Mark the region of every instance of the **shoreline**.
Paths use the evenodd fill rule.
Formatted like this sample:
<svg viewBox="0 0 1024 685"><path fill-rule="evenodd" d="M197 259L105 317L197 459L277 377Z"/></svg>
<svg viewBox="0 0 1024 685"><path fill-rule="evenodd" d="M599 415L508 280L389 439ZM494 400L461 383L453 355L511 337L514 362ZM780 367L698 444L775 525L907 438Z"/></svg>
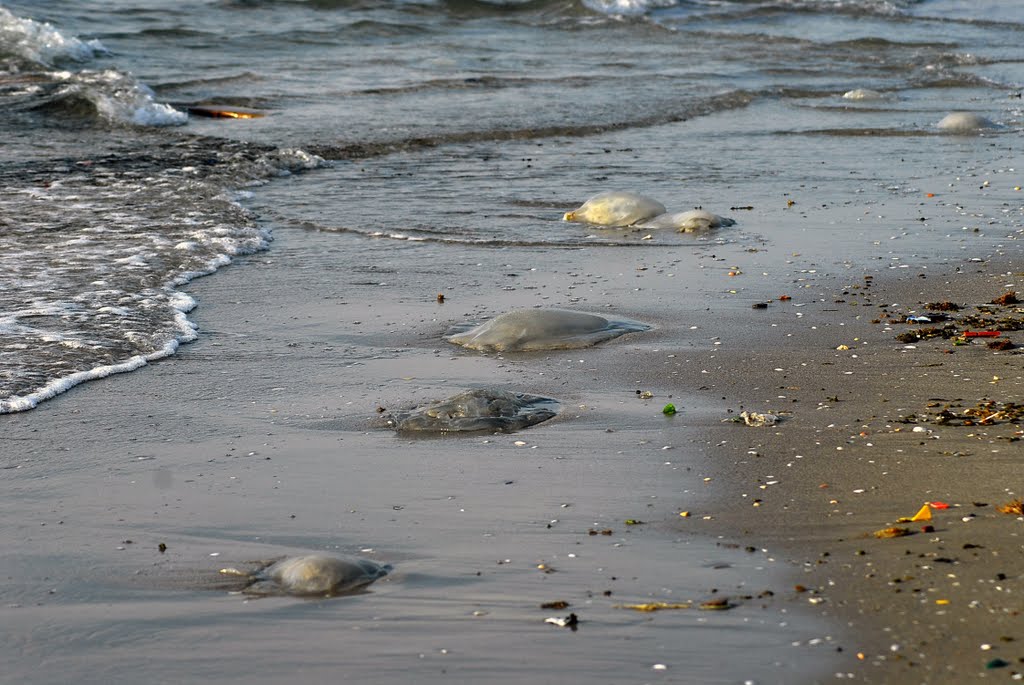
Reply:
<svg viewBox="0 0 1024 685"><path fill-rule="evenodd" d="M106 622L81 605L109 603L132 618L122 628L104 627L119 645L115 661L139 665L161 658L172 624L175 640L231 660L255 658L249 644L285 649L273 620L256 630L250 612L309 620L301 603L286 599L249 604L197 591L214 584L219 563L325 547L394 563L396 574L375 584L369 596L328 603L360 653L375 653L385 632L407 646L379 682L402 682L411 668L428 680L517 682L580 666L576 650L591 649L604 677L648 683L655 663L670 681L826 682L842 673L859 682L955 682L977 676L994 657L1015 662L1014 614L994 614L1015 575L1014 519L993 511L1012 495L1001 481L1016 442L985 456L961 428L931 426L926 438L894 420L940 397L972 403L995 388L1009 397L1022 386L1014 351L996 354L979 344L944 352L950 341L923 341L910 349L893 338L907 326L870 323L886 308L893 319L928 301L984 302L1021 285L1020 265L985 243L996 256L982 263L932 253L918 270L792 257L783 278L768 275L779 258L743 249L759 238L670 249L506 250L501 265L477 262L475 251L411 244L388 250L363 237L281 230L272 248L189 285L200 340L139 371L85 384L28 412L0 417L19 454L6 465L18 492L2 507L11 527L7 613L15 630L34 636L70 624L37 647L17 644L20 656L67 648L66 665L54 660L56 683L81 659L97 681L110 674L89 643L63 636ZM450 324L533 304L614 313L654 324L654 329L588 349L519 355L482 355L447 346L440 337ZM563 414L518 434L411 441L379 432L376 406L390 410L490 384L561 399ZM747 655L727 665L702 663L699 654L652 655L632 642L678 647L679 631L706 625L723 630ZM709 619L693 611L628 616L616 604L706 598L711 589L741 599L738 608ZM563 644L536 605L557 598L570 598L585 623L566 655L553 657L534 640ZM962 506L934 512L936 532L883 541L865 536L917 511L924 500ZM304 636L305 667L325 676L339 663L323 656L338 637L326 631ZM784 420L771 429L722 423L742 410L781 412ZM229 674L198 664L185 679ZM495 663L494 645L508 639L518 645ZM214 626L180 628L183 611ZM676 286L679 269L691 269L689 289ZM117 633L148 625L137 640ZM680 410L673 418L660 413L668 401Z"/></svg>
<svg viewBox="0 0 1024 685"><path fill-rule="evenodd" d="M774 427L755 428L738 425L714 451L709 473L719 482L720 502L706 505L714 520L702 527L747 543L785 549L798 577L792 595L812 605L846 633L836 675L862 682L960 683L982 678L1017 678L1024 669L1024 645L1016 596L1024 547L1023 518L998 512L998 507L1023 496L1010 475L1019 460L1023 420L1018 407L1024 384L1021 361L1024 333L1015 329L999 337L1016 343L1014 349L995 352L984 345L993 338L975 338L966 346L941 337L903 344L895 339L899 333L936 325L877 322L881 312L892 322L931 312L923 304L953 301L965 306L951 315L961 318L983 306L1003 318L1024 322L1020 305L987 304L1009 291L1021 292L1024 274L1020 260L998 259L980 264L966 260L960 267L919 280L872 278L867 283L833 290L831 300L818 303L822 310L836 308L832 324L846 324L826 345L798 339L786 350L757 349L733 355L722 364L775 370L757 377L764 389L744 387L742 382L722 383L716 388L742 408L781 412L782 420ZM931 521L908 522L927 501L950 508L931 508ZM894 539L877 539L873 532L896 526L910 533ZM989 425L977 422L1008 404L1012 407ZM997 405L972 416L975 406L994 400ZM699 518L676 524L679 530L701 525ZM938 416L945 408L956 417L944 422Z"/></svg>

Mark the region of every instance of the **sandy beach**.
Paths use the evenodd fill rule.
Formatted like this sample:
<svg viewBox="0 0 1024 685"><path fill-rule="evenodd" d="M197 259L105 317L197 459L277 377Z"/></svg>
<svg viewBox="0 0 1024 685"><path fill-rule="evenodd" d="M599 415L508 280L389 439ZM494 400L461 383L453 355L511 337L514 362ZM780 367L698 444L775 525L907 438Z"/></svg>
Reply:
<svg viewBox="0 0 1024 685"><path fill-rule="evenodd" d="M506 263L475 262L473 252L276 227L273 248L189 285L201 339L145 369L85 384L27 413L3 416L5 499L4 659L11 679L35 682L136 682L142 671L150 682L275 682L298 675L305 682L592 682L808 683L829 681L950 683L1012 676L1023 657L1015 591L1020 581L1021 519L996 510L1021 494L1010 475L1020 454L1020 410L981 426L937 425L928 420L946 406L956 413L987 400L1017 402L1022 382L1019 349L993 351L982 337L965 346L940 338L901 344L894 336L929 324L903 324L930 302L956 302L964 316L1008 291L1024 291L1016 233L978 238L967 250L931 249L898 264L858 265L801 254L790 246L705 245L688 263L675 252L632 248L589 250L508 249ZM628 316L655 326L589 349L501 355L461 351L441 339L450 325L540 304ZM395 565L395 572L360 595L329 600L247 599L227 593L219 568L312 550L355 554ZM386 429L384 416L473 387L503 387L558 398L560 416L519 433L411 439ZM744 655L730 662L708 661L684 637L706 630ZM741 410L776 413L779 424L757 428L735 422ZM896 524L927 502L947 503L929 523ZM673 289L675 269L698 268L699 289ZM780 251L788 252L785 277L761 271ZM899 524L908 528L907 537L877 540L872 532ZM997 317L1020 322L1019 305L990 305ZM661 602L690 607L649 613L626 607ZM572 612L580 619L576 631L544 623ZM796 210L781 201L753 222ZM855 222L854 213L831 211L832 220ZM728 611L701 611L700 604L715 600ZM1021 345L1019 329L999 336Z"/></svg>
<svg viewBox="0 0 1024 685"><path fill-rule="evenodd" d="M957 683L1022 679L1020 456L1024 304L1020 8L1010 0L741 1L673 0L171 3L0 0L0 517L1 683L108 685L112 683L631 684ZM533 397L503 431L448 434L394 430L409 413L465 393L506 406ZM280 592L311 580L285 559L357 556L357 592ZM563 348L521 339L517 326L574 330ZM498 321L510 326L494 338L475 333Z"/></svg>

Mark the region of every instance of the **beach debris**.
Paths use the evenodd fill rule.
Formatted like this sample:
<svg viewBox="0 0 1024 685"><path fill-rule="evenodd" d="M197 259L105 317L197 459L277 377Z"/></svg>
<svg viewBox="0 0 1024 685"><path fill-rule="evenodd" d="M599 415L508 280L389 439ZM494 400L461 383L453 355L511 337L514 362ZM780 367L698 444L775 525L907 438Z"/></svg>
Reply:
<svg viewBox="0 0 1024 685"><path fill-rule="evenodd" d="M668 403L662 408L662 413L666 415L673 415L677 413L677 410L674 404Z"/></svg>
<svg viewBox="0 0 1024 685"><path fill-rule="evenodd" d="M165 553L168 548L166 544L162 542L158 544L158 550L161 554Z"/></svg>
<svg viewBox="0 0 1024 685"><path fill-rule="evenodd" d="M557 600L549 602L543 603L540 606L541 609L556 610L561 610L569 607L572 605L568 602L563 600Z"/></svg>
<svg viewBox="0 0 1024 685"><path fill-rule="evenodd" d="M317 553L282 559L251 572L230 567L220 569L220 574L244 578L249 582L240 593L254 596L285 595L330 597L353 593L364 588L390 572L392 567L386 564L382 565L368 559L352 557L346 558Z"/></svg>
<svg viewBox="0 0 1024 685"><path fill-rule="evenodd" d="M910 520L913 522L929 521L932 519L931 510L928 504L926 502L921 508Z"/></svg>
<svg viewBox="0 0 1024 685"><path fill-rule="evenodd" d="M624 521L625 525L632 526L645 524L645 522L641 520L629 518Z"/></svg>
<svg viewBox="0 0 1024 685"><path fill-rule="evenodd" d="M1004 351L1016 348L1013 342L1008 339L1002 338L1004 339L990 341L986 344L987 348L998 351Z"/></svg>
<svg viewBox="0 0 1024 685"><path fill-rule="evenodd" d="M931 509L928 503L925 503L917 513L912 517L902 517L897 520L898 523L930 521L932 518Z"/></svg>
<svg viewBox="0 0 1024 685"><path fill-rule="evenodd" d="M921 328L901 333L895 336L896 341L907 343L914 343L923 340L935 338L942 338L946 339L953 338L957 335L957 330L955 326L951 325L947 325L943 327L931 327Z"/></svg>
<svg viewBox="0 0 1024 685"><path fill-rule="evenodd" d="M1024 515L1024 502L1019 497L1003 505L997 505L996 509L1001 513L1020 516L1020 515Z"/></svg>
<svg viewBox="0 0 1024 685"><path fill-rule="evenodd" d="M758 309L760 310L767 309L769 305L769 303L765 302L759 302L751 305L752 309Z"/></svg>
<svg viewBox="0 0 1024 685"><path fill-rule="evenodd" d="M733 603L726 597L725 597L708 600L700 603L697 607L701 610L708 611L722 611L731 609L737 606L737 604Z"/></svg>
<svg viewBox="0 0 1024 685"><path fill-rule="evenodd" d="M575 631L577 628L579 621L578 617L575 613L571 613L565 617L549 617L544 620L545 623L554 625L560 627L567 627Z"/></svg>
<svg viewBox="0 0 1024 685"><path fill-rule="evenodd" d="M446 399L409 412L399 413L388 419L388 424L398 432L426 432L443 433L485 431L511 432L543 422L557 415L559 402L551 398L497 389L475 389L455 395Z"/></svg>
<svg viewBox="0 0 1024 685"><path fill-rule="evenodd" d="M753 427L761 427L774 426L779 420L779 416L774 414L743 411L740 416L745 425Z"/></svg>
<svg viewBox="0 0 1024 685"><path fill-rule="evenodd" d="M990 670L995 669L1002 668L1010 665L1010 663L1000 658L994 658L986 663L986 669Z"/></svg>
<svg viewBox="0 0 1024 685"><path fill-rule="evenodd" d="M438 293L436 297L436 299L437 303L442 304L445 302L445 295L442 293Z"/></svg>
<svg viewBox="0 0 1024 685"><path fill-rule="evenodd" d="M563 215L563 221L579 222L611 227L628 227L666 212L664 205L652 198L628 191L606 191L590 197L578 208Z"/></svg>
<svg viewBox="0 0 1024 685"><path fill-rule="evenodd" d="M210 118L248 119L263 118L265 114L257 111L213 105L198 105L185 108L189 114Z"/></svg>
<svg viewBox="0 0 1024 685"><path fill-rule="evenodd" d="M635 604L623 604L615 605L614 608L629 609L646 613L664 610L670 610L689 609L693 607L693 602L674 603L660 602L641 603Z"/></svg>
<svg viewBox="0 0 1024 685"><path fill-rule="evenodd" d="M596 314L560 309L520 309L504 313L485 323L475 327L456 327L445 339L452 344L487 352L522 352L557 349L572 349L589 347L625 334L649 330L649 325L629 319L610 319Z"/></svg>
<svg viewBox="0 0 1024 685"><path fill-rule="evenodd" d="M1002 334L997 330L983 330L981 331L965 331L961 334L966 338L981 337L998 337Z"/></svg>
<svg viewBox="0 0 1024 685"><path fill-rule="evenodd" d="M614 531L611 529L603 529L599 531L595 529L588 529L588 535L593 536L599 535L606 536L610 536L614 534Z"/></svg>
<svg viewBox="0 0 1024 685"><path fill-rule="evenodd" d="M940 510L944 510L949 508L950 506L949 504L941 501L935 501L927 503L930 508Z"/></svg>
<svg viewBox="0 0 1024 685"><path fill-rule="evenodd" d="M910 535L913 533L908 528L902 527L890 527L884 529L878 530L873 533L874 537L881 539L885 539L901 537Z"/></svg>
<svg viewBox="0 0 1024 685"><path fill-rule="evenodd" d="M1024 420L1024 403L1004 402L986 399L978 402L975 406L960 410L958 405L945 406L931 418L932 422L939 425L956 426L973 426L978 425L987 426L1005 423L1017 423ZM920 421L929 420L927 416L919 416L912 414L900 419L903 423L916 423Z"/></svg>
<svg viewBox="0 0 1024 685"><path fill-rule="evenodd" d="M992 300L990 304L1005 305L1019 304L1020 302L1015 291L1008 291Z"/></svg>
<svg viewBox="0 0 1024 685"><path fill-rule="evenodd" d="M958 311L962 308L957 304L950 301L946 301L942 302L925 304L925 308L931 311L941 311L945 312L952 311Z"/></svg>

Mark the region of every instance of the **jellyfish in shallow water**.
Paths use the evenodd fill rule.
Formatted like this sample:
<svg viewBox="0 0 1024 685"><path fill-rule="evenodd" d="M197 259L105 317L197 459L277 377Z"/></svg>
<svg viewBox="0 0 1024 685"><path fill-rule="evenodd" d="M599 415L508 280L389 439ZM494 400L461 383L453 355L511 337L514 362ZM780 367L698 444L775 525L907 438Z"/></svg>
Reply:
<svg viewBox="0 0 1024 685"><path fill-rule="evenodd" d="M987 118L977 114L966 112L954 112L946 116L936 124L937 128L944 131L955 133L968 133L995 129L999 126Z"/></svg>
<svg viewBox="0 0 1024 685"><path fill-rule="evenodd" d="M610 319L599 315L561 309L522 309L507 312L479 326L445 337L449 342L469 348L484 351L511 352L582 348L591 346L627 333L647 330L651 327L640 322L624 319Z"/></svg>
<svg viewBox="0 0 1024 685"><path fill-rule="evenodd" d="M312 554L282 559L254 572L241 571L234 568L221 569L221 574L246 578L250 581L240 592L250 595L335 596L354 592L364 588L390 572L393 567L362 558L346 558L323 554Z"/></svg>
<svg viewBox="0 0 1024 685"><path fill-rule="evenodd" d="M882 93L878 91L864 88L858 88L846 92L841 96L845 99L859 101L876 101L886 99L886 96Z"/></svg>
<svg viewBox="0 0 1024 685"><path fill-rule="evenodd" d="M647 229L673 229L679 232L695 232L715 228L731 226L736 223L733 219L722 217L707 211L698 209L684 212L663 214L637 224L636 228Z"/></svg>
<svg viewBox="0 0 1024 685"><path fill-rule="evenodd" d="M438 433L484 431L512 432L548 420L557 414L559 404L555 399L521 393L492 389L478 389L465 392L407 413L397 415L388 422L399 432L434 432Z"/></svg>
<svg viewBox="0 0 1024 685"><path fill-rule="evenodd" d="M636 193L625 191L609 191L593 196L577 209L564 214L563 220L612 227L626 227L664 213L666 209L659 201Z"/></svg>

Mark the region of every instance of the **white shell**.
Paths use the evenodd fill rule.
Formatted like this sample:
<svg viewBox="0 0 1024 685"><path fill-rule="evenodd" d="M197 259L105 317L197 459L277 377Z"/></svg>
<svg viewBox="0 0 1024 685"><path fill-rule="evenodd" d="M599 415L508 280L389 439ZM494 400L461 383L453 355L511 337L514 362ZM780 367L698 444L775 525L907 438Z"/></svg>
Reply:
<svg viewBox="0 0 1024 685"><path fill-rule="evenodd" d="M626 227L666 212L665 206L656 200L636 193L625 191L609 191L593 196L577 209L566 213L562 218L566 221L572 221L612 227Z"/></svg>

